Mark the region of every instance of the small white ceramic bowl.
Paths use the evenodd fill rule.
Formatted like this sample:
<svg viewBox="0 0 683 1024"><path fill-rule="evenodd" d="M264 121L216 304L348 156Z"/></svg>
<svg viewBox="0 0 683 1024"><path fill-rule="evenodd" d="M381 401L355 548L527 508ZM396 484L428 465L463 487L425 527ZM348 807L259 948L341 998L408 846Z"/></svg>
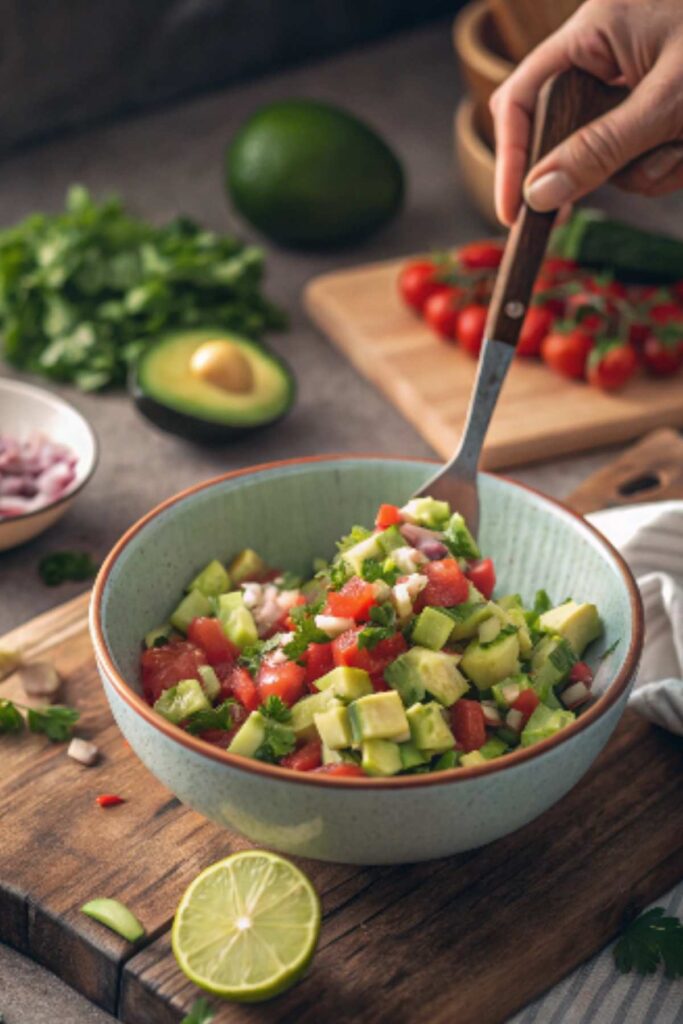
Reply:
<svg viewBox="0 0 683 1024"><path fill-rule="evenodd" d="M67 445L77 456L76 477L69 491L57 501L33 512L0 520L0 551L15 547L35 537L53 525L67 510L93 474L96 465L98 448L95 434L87 421L73 406L50 391L9 378L0 378L0 434L9 434L22 438L36 432L43 433L53 441Z"/></svg>

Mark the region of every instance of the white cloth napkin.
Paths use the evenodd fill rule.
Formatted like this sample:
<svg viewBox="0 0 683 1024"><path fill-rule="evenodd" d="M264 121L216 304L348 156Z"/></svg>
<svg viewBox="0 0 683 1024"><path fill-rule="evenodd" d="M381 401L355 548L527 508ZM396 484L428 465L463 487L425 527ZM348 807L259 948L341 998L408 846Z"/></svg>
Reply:
<svg viewBox="0 0 683 1024"><path fill-rule="evenodd" d="M642 594L645 616L645 644L641 664L629 702L631 707L656 724L683 736L683 501L668 501L599 512L587 517L622 553L637 579Z"/></svg>
<svg viewBox="0 0 683 1024"><path fill-rule="evenodd" d="M683 735L683 501L671 501L603 511L587 517L622 553L636 576L642 594L645 614L645 649L629 705L658 725ZM512 1018L508 1024L680 1024L683 1014L680 982L668 980L661 970L646 979L638 974L622 975L616 971L610 945L569 975L564 980ZM683 912L683 882L657 900L654 905L665 907L667 913L676 916Z"/></svg>

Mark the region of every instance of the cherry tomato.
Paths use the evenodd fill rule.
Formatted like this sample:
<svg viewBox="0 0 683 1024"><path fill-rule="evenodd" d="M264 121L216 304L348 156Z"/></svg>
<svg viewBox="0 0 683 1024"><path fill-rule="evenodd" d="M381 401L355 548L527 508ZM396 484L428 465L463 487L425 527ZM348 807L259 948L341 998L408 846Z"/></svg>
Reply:
<svg viewBox="0 0 683 1024"><path fill-rule="evenodd" d="M486 730L484 713L479 702L460 698L451 708L451 727L459 748L465 752L469 752L479 749L486 741Z"/></svg>
<svg viewBox="0 0 683 1024"><path fill-rule="evenodd" d="M629 344L619 344L602 351L598 348L592 351L588 361L588 379L591 384L607 391L613 391L621 389L637 370L638 360L635 350Z"/></svg>
<svg viewBox="0 0 683 1024"><path fill-rule="evenodd" d="M650 318L654 323L662 325L675 322L683 321L683 309L678 303L672 302L661 302L651 307L648 312Z"/></svg>
<svg viewBox="0 0 683 1024"><path fill-rule="evenodd" d="M258 687L259 703L265 702L269 696L277 696L289 707L293 706L301 697L305 691L306 668L293 661L288 661L272 664L264 660L259 669L256 682Z"/></svg>
<svg viewBox="0 0 683 1024"><path fill-rule="evenodd" d="M644 341L642 351L643 362L650 373L657 376L667 376L676 373L683 364L683 340L670 342L660 338L653 334L649 334Z"/></svg>
<svg viewBox="0 0 683 1024"><path fill-rule="evenodd" d="M539 355L542 341L551 329L554 319L553 312L546 306L532 305L528 310L523 324L519 340L516 347L516 355L530 357Z"/></svg>
<svg viewBox="0 0 683 1024"><path fill-rule="evenodd" d="M541 354L544 362L556 372L572 379L584 379L587 360L594 344L593 336L578 327L567 333L554 332L546 336L541 345Z"/></svg>
<svg viewBox="0 0 683 1024"><path fill-rule="evenodd" d="M143 693L149 704L153 705L165 690L186 679L202 680L198 670L200 666L208 664L205 652L191 642L177 641L163 646L146 650L141 654L141 669Z"/></svg>
<svg viewBox="0 0 683 1024"><path fill-rule="evenodd" d="M254 680L250 674L245 668L239 667L235 667L232 673L230 681L231 690L234 697L249 711L255 711L259 706L261 702L259 691Z"/></svg>
<svg viewBox="0 0 683 1024"><path fill-rule="evenodd" d="M470 564L465 574L470 581L483 595L488 600L490 600L495 587L496 579L494 564L491 558L486 558Z"/></svg>
<svg viewBox="0 0 683 1024"><path fill-rule="evenodd" d="M459 314L456 327L456 339L463 349L476 358L479 354L483 342L485 322L487 317L487 307L481 304L471 304L464 307Z"/></svg>
<svg viewBox="0 0 683 1024"><path fill-rule="evenodd" d="M398 284L399 292L404 302L412 308L421 311L429 297L445 287L438 279L438 269L432 261L414 261L406 265L400 272L398 278Z"/></svg>
<svg viewBox="0 0 683 1024"><path fill-rule="evenodd" d="M187 634L188 640L203 650L210 665L214 666L228 662L235 661L239 652L237 647L231 643L225 634L222 626L218 619L207 617L197 617L190 623Z"/></svg>
<svg viewBox="0 0 683 1024"><path fill-rule="evenodd" d="M400 524L402 521L400 510L397 505L387 504L383 504L379 507L375 522L375 526L380 530L385 530L391 526Z"/></svg>
<svg viewBox="0 0 683 1024"><path fill-rule="evenodd" d="M415 610L419 611L427 605L445 607L451 607L466 601L469 593L469 587L467 579L454 558L447 558L428 562L423 571L428 579L428 583L419 594L415 606Z"/></svg>
<svg viewBox="0 0 683 1024"><path fill-rule="evenodd" d="M366 777L365 773L359 765L348 763L333 763L324 765L313 770L317 773L340 777Z"/></svg>
<svg viewBox="0 0 683 1024"><path fill-rule="evenodd" d="M448 287L438 291L428 297L424 305L423 312L425 320L430 327L440 336L449 340L454 340L462 295L462 289L454 287Z"/></svg>
<svg viewBox="0 0 683 1024"><path fill-rule="evenodd" d="M458 249L458 259L462 266L468 269L496 269L501 263L503 252L503 247L500 243L483 241L470 243Z"/></svg>
<svg viewBox="0 0 683 1024"><path fill-rule="evenodd" d="M580 682L589 687L590 687L593 681L593 673L589 665L584 662L577 662L572 667L569 674L569 679L570 683L575 683Z"/></svg>
<svg viewBox="0 0 683 1024"><path fill-rule="evenodd" d="M311 771L319 768L322 764L321 743L319 740L313 740L301 747L297 750L283 757L280 762L283 767L298 771Z"/></svg>

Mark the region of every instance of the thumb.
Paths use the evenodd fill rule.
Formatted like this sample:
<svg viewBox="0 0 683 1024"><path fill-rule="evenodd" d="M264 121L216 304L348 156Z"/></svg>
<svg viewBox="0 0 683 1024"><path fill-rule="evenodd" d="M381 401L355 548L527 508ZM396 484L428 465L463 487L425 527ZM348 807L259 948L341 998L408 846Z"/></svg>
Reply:
<svg viewBox="0 0 683 1024"><path fill-rule="evenodd" d="M575 201L605 182L636 157L668 140L664 108L669 104L656 101L646 78L621 104L605 115L583 126L538 162L528 174L524 184L524 196L529 206L540 212L553 210Z"/></svg>

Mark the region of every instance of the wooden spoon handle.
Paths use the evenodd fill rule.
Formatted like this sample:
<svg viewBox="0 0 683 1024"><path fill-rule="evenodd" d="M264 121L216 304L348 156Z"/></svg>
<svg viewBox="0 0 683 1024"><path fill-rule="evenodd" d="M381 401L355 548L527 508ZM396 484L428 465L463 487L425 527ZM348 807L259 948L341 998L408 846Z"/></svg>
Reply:
<svg viewBox="0 0 683 1024"><path fill-rule="evenodd" d="M484 336L516 346L535 280L544 256L557 211L543 213L535 212L524 202L509 234L489 308ZM529 168L577 129L600 116L623 100L627 90L608 86L590 74L577 68L572 68L549 79L540 91L535 111L532 142L529 159Z"/></svg>

